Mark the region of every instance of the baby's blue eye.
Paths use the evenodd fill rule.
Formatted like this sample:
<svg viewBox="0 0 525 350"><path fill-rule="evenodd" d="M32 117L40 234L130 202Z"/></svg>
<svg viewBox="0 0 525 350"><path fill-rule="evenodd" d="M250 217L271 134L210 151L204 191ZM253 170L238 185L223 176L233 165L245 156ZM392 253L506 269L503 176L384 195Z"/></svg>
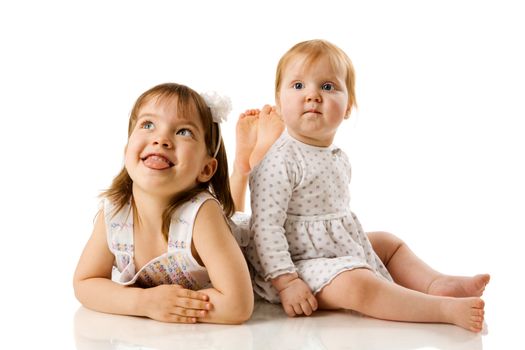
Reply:
<svg viewBox="0 0 525 350"><path fill-rule="evenodd" d="M296 89L302 89L304 86L304 84L300 82L297 82L293 84L293 88Z"/></svg>
<svg viewBox="0 0 525 350"><path fill-rule="evenodd" d="M322 86L322 90L329 91L331 91L335 89L335 88L334 84L330 83L324 83Z"/></svg>
<svg viewBox="0 0 525 350"><path fill-rule="evenodd" d="M193 132L191 130L187 129L183 128L185 129L182 129L178 130L176 134L178 135L187 136L192 136L193 134Z"/></svg>
<svg viewBox="0 0 525 350"><path fill-rule="evenodd" d="M146 121L142 123L141 128L148 130L150 130L154 128L154 124L150 121Z"/></svg>

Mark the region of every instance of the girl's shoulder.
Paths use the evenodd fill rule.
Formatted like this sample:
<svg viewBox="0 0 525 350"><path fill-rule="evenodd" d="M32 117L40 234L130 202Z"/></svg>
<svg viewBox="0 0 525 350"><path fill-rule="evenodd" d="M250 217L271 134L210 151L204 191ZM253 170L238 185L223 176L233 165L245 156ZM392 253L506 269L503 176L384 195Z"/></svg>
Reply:
<svg viewBox="0 0 525 350"><path fill-rule="evenodd" d="M215 234L223 231L228 233L230 232L227 219L220 204L217 199L210 194L199 196L200 203L195 212L193 231L194 237L196 232L201 235Z"/></svg>
<svg viewBox="0 0 525 350"><path fill-rule="evenodd" d="M206 190L198 193L189 200L188 203L199 206L203 204L205 202L209 200L210 200L214 201L218 203L217 199L210 193Z"/></svg>
<svg viewBox="0 0 525 350"><path fill-rule="evenodd" d="M126 218L130 215L132 211L131 200L124 204L120 205L112 201L108 197L103 197L100 202L99 207L102 212L103 212L106 219L114 218L117 220Z"/></svg>
<svg viewBox="0 0 525 350"><path fill-rule="evenodd" d="M101 200L101 209L98 215L103 215L103 221L105 226L107 243L110 250L114 255L117 255L125 253L133 256L133 211L130 202L122 206L120 206L107 198Z"/></svg>
<svg viewBox="0 0 525 350"><path fill-rule="evenodd" d="M190 215L192 217L192 221L195 220L199 220L210 215L214 216L218 213L223 216L224 216L221 206L219 202L212 194L207 191L204 191L197 194L181 206L180 211Z"/></svg>

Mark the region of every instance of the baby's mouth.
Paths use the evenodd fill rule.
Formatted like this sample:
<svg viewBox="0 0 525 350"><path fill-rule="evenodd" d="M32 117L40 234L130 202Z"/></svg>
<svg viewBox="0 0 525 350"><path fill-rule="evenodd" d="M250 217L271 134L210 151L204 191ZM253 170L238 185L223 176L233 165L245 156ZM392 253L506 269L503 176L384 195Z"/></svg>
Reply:
<svg viewBox="0 0 525 350"><path fill-rule="evenodd" d="M141 159L146 167L157 170L162 170L167 169L173 166L174 165L170 160L165 157L161 155L156 154L146 155L148 156L141 158Z"/></svg>
<svg viewBox="0 0 525 350"><path fill-rule="evenodd" d="M321 114L321 112L316 109L312 108L310 109L305 110L303 114L309 114L307 113L316 114Z"/></svg>

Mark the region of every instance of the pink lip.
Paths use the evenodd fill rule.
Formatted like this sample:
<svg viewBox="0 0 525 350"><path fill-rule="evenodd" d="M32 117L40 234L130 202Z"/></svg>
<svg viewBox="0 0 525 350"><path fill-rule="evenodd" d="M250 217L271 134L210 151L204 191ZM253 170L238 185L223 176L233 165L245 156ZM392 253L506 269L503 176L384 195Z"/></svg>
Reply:
<svg viewBox="0 0 525 350"><path fill-rule="evenodd" d="M305 113L309 113L320 114L322 113L315 109L309 109L304 112Z"/></svg>

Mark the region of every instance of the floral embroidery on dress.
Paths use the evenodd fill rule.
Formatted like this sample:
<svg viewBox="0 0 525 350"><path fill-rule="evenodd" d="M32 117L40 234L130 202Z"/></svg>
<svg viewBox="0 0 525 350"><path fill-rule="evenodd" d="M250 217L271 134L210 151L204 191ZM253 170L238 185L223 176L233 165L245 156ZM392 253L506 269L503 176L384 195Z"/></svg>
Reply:
<svg viewBox="0 0 525 350"><path fill-rule="evenodd" d="M173 242L168 242L168 247L173 248L178 248L182 249L186 248L186 242L184 241L179 241L177 240Z"/></svg>
<svg viewBox="0 0 525 350"><path fill-rule="evenodd" d="M120 251L124 251L130 253L134 252L134 248L133 244L123 243L116 242L112 242L111 247L114 250Z"/></svg>

